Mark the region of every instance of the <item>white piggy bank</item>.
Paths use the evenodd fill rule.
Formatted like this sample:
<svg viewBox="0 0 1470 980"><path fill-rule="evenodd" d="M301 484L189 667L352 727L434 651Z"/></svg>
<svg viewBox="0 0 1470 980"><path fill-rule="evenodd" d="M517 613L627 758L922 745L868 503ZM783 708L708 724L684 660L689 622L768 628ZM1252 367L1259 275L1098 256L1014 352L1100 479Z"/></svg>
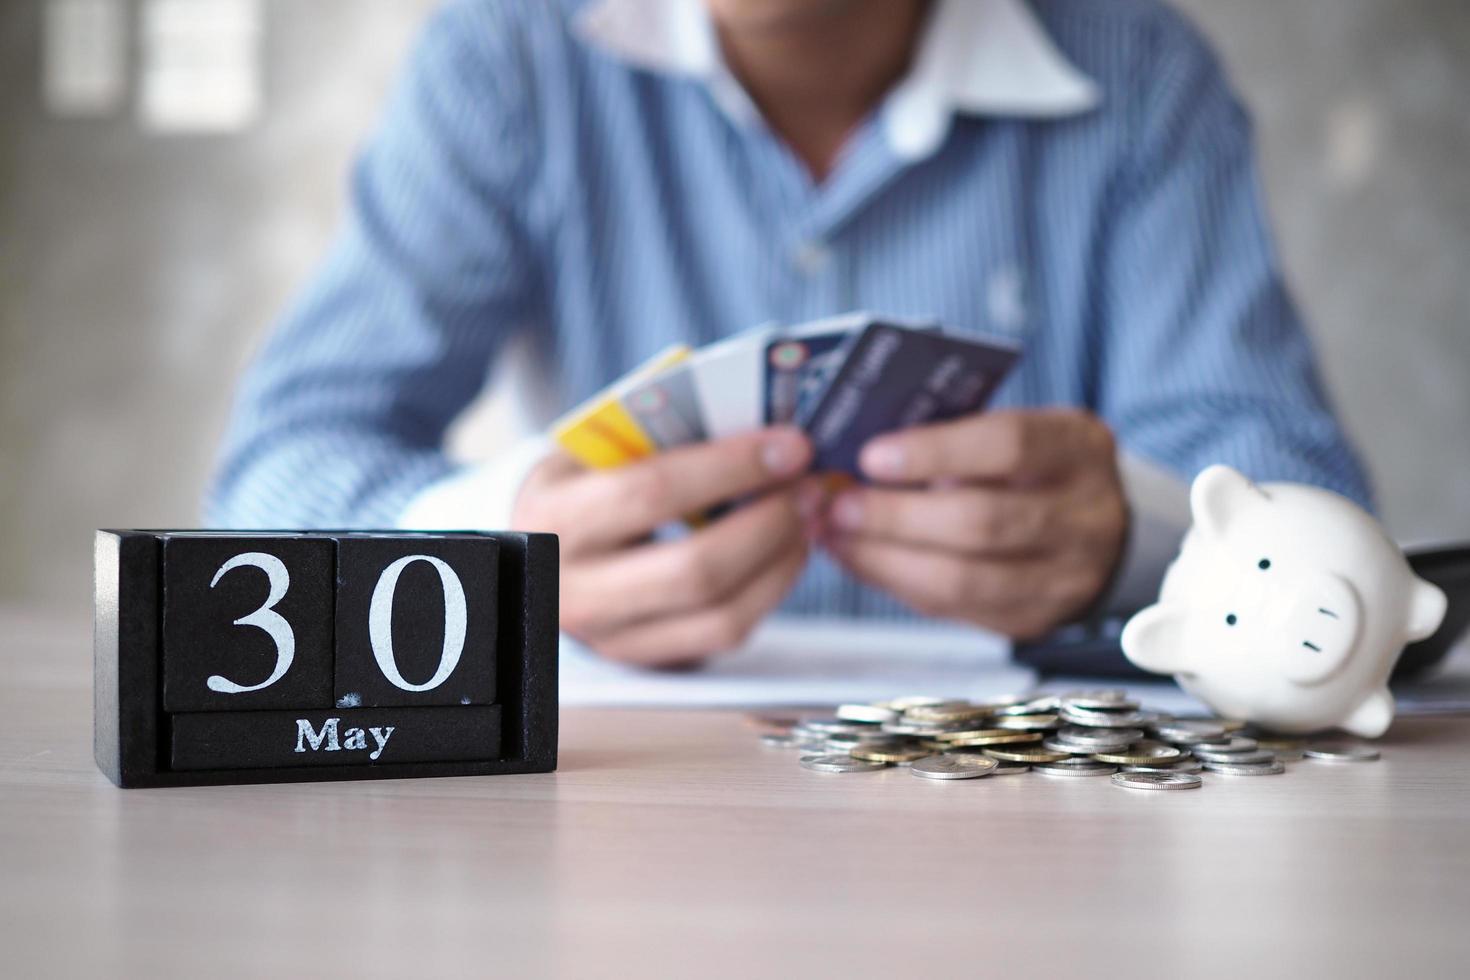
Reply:
<svg viewBox="0 0 1470 980"><path fill-rule="evenodd" d="M1127 624L1120 639L1128 659L1146 670L1174 674L1178 682L1224 717L1252 721L1275 731L1302 732L1338 726L1363 737L1381 736L1392 720L1395 705L1385 682L1404 645L1433 634L1446 612L1447 600L1441 589L1415 576L1397 546L1369 514L1344 497L1316 487L1289 483L1256 485L1231 468L1217 464L1200 473L1190 489L1193 524L1163 581L1159 602L1139 612Z"/></svg>

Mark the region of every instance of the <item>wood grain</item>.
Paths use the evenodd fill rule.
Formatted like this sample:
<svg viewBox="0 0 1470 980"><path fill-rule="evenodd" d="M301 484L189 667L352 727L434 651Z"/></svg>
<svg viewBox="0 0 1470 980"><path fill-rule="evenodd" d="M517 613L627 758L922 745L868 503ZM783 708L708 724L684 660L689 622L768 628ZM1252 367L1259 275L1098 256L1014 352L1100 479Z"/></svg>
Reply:
<svg viewBox="0 0 1470 980"><path fill-rule="evenodd" d="M7 976L509 976L919 976L995 976L1006 970L1059 977L1196 975L1381 977L1462 975L1470 958L1470 718L1405 719L1383 743L1384 761L1371 764L1292 763L1283 777L1209 777L1201 792L1129 793L1102 779L1050 780L1034 774L953 782L919 780L900 770L841 776L801 771L790 752L759 747L750 720L729 712L565 711L561 770L555 774L405 781L118 791L91 764L89 647L86 620L6 610L0 622L0 972Z"/></svg>

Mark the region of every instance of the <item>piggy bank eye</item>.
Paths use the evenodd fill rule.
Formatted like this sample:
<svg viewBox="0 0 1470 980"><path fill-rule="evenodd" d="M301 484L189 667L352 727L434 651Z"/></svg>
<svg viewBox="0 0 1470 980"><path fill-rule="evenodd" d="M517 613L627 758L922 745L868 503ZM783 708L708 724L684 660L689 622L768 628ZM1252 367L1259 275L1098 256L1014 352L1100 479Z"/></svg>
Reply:
<svg viewBox="0 0 1470 980"><path fill-rule="evenodd" d="M1228 613L1225 619L1227 625L1234 626L1239 621L1235 613Z"/></svg>
<svg viewBox="0 0 1470 980"><path fill-rule="evenodd" d="M1258 561L1258 568L1262 570L1268 570L1271 566L1271 562L1269 558L1263 558Z"/></svg>

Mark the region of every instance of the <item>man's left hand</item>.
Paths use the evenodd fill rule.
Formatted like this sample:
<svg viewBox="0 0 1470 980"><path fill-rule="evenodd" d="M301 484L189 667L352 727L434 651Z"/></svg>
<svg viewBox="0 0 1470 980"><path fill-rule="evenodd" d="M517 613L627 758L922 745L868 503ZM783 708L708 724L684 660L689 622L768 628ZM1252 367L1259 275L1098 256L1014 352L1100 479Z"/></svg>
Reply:
<svg viewBox="0 0 1470 980"><path fill-rule="evenodd" d="M825 517L821 539L835 557L857 577L892 594L924 614L968 621L1016 638L1034 638L1084 613L1106 587L1123 548L1128 518L1110 429L1093 415L1079 410L1027 410L993 412L878 437L865 446L859 462L872 485L845 490L835 498Z"/></svg>

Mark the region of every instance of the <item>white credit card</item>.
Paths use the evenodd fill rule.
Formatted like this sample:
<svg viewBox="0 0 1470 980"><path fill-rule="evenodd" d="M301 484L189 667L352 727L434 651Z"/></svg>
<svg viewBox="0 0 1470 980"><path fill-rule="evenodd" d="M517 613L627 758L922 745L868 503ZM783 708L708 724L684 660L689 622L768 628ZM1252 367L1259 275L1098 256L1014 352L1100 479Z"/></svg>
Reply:
<svg viewBox="0 0 1470 980"><path fill-rule="evenodd" d="M717 439L758 429L764 422L763 368L767 341L776 329L770 325L763 325L698 351L687 362L699 402L708 438Z"/></svg>

